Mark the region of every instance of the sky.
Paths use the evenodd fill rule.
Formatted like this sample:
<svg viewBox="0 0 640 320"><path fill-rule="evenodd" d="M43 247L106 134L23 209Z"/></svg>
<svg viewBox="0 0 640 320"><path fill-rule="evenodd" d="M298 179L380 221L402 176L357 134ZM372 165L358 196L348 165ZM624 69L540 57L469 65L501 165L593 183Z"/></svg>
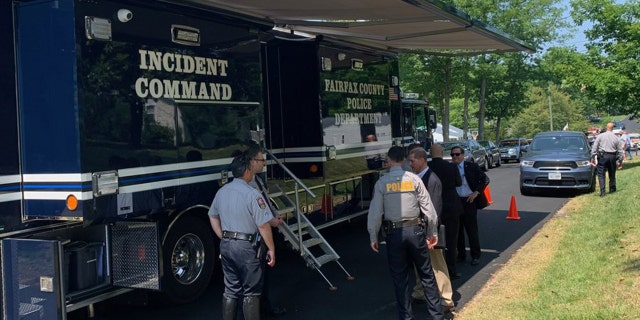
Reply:
<svg viewBox="0 0 640 320"><path fill-rule="evenodd" d="M590 29L592 25L588 20L587 22L577 28L576 32L570 32L569 30L565 30L561 31L562 33L571 34L571 37L561 43L552 43L544 49L546 49L551 46L569 46L576 47L577 51L582 53L586 52L585 43L586 45L587 41L584 31ZM573 23L570 13L571 8L570 4L570 0L561 0L559 6L564 7L565 11L562 17L571 23Z"/></svg>

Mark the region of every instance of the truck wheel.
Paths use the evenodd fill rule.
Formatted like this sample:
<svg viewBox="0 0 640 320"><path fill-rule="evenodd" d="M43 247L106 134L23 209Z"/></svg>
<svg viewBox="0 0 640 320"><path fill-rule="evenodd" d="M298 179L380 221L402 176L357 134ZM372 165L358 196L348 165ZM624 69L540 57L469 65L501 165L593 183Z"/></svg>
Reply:
<svg viewBox="0 0 640 320"><path fill-rule="evenodd" d="M173 303L180 304L194 301L205 292L210 282L214 268L216 251L211 228L208 222L193 216L185 216L178 219L169 231L163 244L164 263L163 292L166 299Z"/></svg>

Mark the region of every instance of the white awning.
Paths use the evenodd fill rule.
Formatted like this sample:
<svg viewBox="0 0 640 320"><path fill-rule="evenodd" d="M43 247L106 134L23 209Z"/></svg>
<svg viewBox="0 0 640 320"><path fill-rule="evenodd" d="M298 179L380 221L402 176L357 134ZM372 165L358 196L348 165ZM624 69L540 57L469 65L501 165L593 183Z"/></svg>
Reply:
<svg viewBox="0 0 640 320"><path fill-rule="evenodd" d="M221 9L268 21L281 30L305 33L314 36L320 35L369 47L394 52L416 52L438 54L465 55L519 51L534 52L534 48L498 30L473 19L455 8L437 0L192 0L191 2L205 7Z"/></svg>

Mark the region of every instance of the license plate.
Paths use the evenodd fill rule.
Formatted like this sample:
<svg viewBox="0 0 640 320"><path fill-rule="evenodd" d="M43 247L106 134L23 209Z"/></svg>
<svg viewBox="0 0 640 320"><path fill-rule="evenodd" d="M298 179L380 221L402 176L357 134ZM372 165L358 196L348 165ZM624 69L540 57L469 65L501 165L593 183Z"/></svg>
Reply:
<svg viewBox="0 0 640 320"><path fill-rule="evenodd" d="M550 173L552 172L548 173L548 179L551 180L560 180L562 179L561 175L562 174L558 172L556 173Z"/></svg>

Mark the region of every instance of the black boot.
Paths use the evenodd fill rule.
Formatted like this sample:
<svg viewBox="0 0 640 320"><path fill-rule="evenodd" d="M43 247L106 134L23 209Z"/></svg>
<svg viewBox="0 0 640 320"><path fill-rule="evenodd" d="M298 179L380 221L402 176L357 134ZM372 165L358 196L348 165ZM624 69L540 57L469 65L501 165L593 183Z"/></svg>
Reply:
<svg viewBox="0 0 640 320"><path fill-rule="evenodd" d="M237 304L237 299L232 298L228 297L223 294L222 307L222 319L225 320L235 320L236 318Z"/></svg>
<svg viewBox="0 0 640 320"><path fill-rule="evenodd" d="M245 320L260 320L260 296L246 296L243 301L243 311Z"/></svg>

